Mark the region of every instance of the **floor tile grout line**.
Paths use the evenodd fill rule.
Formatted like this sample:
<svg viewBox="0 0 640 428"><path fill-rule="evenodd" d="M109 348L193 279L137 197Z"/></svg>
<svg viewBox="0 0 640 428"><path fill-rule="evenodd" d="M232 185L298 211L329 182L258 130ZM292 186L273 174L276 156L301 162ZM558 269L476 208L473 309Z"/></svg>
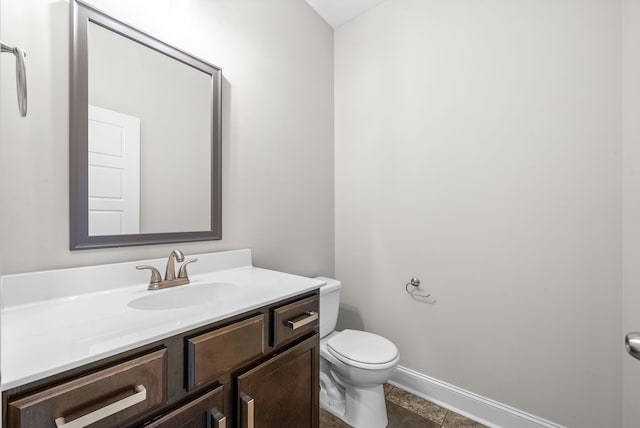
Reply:
<svg viewBox="0 0 640 428"><path fill-rule="evenodd" d="M444 424L447 418L449 411L448 409L445 409L445 414L440 425L441 428L444 427Z"/></svg>

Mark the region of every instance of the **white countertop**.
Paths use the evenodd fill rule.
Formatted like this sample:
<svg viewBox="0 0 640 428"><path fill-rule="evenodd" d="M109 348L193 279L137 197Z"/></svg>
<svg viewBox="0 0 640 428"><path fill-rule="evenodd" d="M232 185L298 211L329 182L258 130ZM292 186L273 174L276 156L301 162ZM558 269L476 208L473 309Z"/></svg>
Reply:
<svg viewBox="0 0 640 428"><path fill-rule="evenodd" d="M138 264L153 264L160 268L159 259L146 261L18 275L3 277L3 297L13 304L2 309L1 336L2 391L22 385L195 328L253 309L315 289L325 283L319 280L253 267L249 250L237 251L195 256L202 260L193 265L190 284L176 287L193 287L209 282L233 283L236 287L233 292L210 301L183 308L160 310L144 310L128 307L130 301L150 293L168 293L173 289L148 291L146 282L149 272L132 274L128 269ZM120 287L108 289L101 284L82 294L70 294L68 290L76 290L79 285L59 286L61 292L57 295L48 290L50 298L45 300L29 299L24 297L34 280L40 286L52 286L51 281L71 282L78 278L86 279L100 274L105 284L104 277L115 271L127 272L127 278L119 278ZM231 263L217 263L220 257L228 257L231 252L234 258ZM224 269L205 272L209 266ZM133 285L127 284L133 280L139 282ZM18 284L24 287L21 291L17 289Z"/></svg>

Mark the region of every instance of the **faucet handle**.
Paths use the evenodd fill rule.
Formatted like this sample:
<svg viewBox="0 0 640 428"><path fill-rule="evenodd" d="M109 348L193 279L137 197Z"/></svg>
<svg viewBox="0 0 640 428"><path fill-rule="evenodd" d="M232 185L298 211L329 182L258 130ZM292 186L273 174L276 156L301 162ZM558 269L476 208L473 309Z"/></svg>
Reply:
<svg viewBox="0 0 640 428"><path fill-rule="evenodd" d="M195 259L191 259L186 261L181 265L179 269L178 278L184 278L188 279L187 266L188 264L199 261L196 257Z"/></svg>
<svg viewBox="0 0 640 428"><path fill-rule="evenodd" d="M140 265L135 267L137 268L135 269L142 270L147 269L151 270L151 275L149 283L149 289L157 289L162 281L162 278L160 272L155 267L147 265Z"/></svg>

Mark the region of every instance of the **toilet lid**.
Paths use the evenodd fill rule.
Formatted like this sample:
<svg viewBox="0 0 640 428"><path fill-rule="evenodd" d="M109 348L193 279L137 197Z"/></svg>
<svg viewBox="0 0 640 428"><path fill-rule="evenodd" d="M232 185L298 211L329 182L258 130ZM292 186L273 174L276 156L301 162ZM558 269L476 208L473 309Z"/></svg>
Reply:
<svg viewBox="0 0 640 428"><path fill-rule="evenodd" d="M366 365L387 365L398 358L398 352L396 347L392 342L385 338L375 334L362 331L352 330L345 330L329 339L327 343L327 348L332 355L338 359L355 366Z"/></svg>

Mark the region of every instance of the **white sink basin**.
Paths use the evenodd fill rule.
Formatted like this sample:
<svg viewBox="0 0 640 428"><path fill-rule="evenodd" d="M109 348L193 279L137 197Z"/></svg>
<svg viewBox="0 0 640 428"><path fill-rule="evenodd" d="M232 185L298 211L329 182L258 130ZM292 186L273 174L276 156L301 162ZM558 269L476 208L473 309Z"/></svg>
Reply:
<svg viewBox="0 0 640 428"><path fill-rule="evenodd" d="M214 304L219 300L233 294L237 293L239 289L237 285L231 283L215 282L216 283L196 284L188 284L160 290L149 291L142 297L137 298L129 302L128 306L135 309L148 310L159 310L176 309L200 305L210 304Z"/></svg>

